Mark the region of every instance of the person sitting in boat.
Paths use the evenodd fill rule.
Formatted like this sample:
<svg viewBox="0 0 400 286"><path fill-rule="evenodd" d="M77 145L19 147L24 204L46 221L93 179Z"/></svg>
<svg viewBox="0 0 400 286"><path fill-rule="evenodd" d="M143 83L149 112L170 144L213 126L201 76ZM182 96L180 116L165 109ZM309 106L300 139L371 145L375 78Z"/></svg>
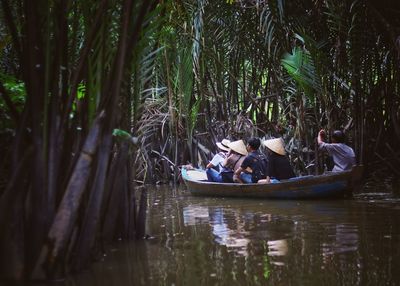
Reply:
<svg viewBox="0 0 400 286"><path fill-rule="evenodd" d="M238 169L242 163L247 153L246 147L243 140L238 140L228 144L230 151L228 152L227 157L222 164L222 169L218 172L211 168L206 170L207 176L209 181L216 182L233 183L233 177L234 171Z"/></svg>
<svg viewBox="0 0 400 286"><path fill-rule="evenodd" d="M334 162L334 166L332 170L334 172L338 172L347 170L351 170L356 163L354 150L349 146L345 144L345 136L343 131L339 130L335 130L332 135L332 143L325 143L326 137L326 133L323 129L319 131L317 141L318 141L319 149L327 153L332 157Z"/></svg>
<svg viewBox="0 0 400 286"><path fill-rule="evenodd" d="M265 178L267 163L265 156L258 152L261 143L259 138L253 138L249 139L246 149L247 147L248 154L239 168L235 171L234 176L234 181L241 183L257 183L259 179Z"/></svg>
<svg viewBox="0 0 400 286"><path fill-rule="evenodd" d="M267 156L268 161L266 174L266 178L258 181L258 183L269 183L278 182L281 180L288 179L296 176L292 168L288 158L287 159L283 141L281 138L272 139L266 140L263 143L267 148L268 155Z"/></svg>
<svg viewBox="0 0 400 286"><path fill-rule="evenodd" d="M220 177L220 172L222 168L222 164L227 157L227 155L230 150L230 149L227 144L231 143L231 141L226 139L224 139L220 142L216 142L217 147L219 148L220 152L217 153L207 165L206 167L206 171L207 177L209 181L218 182L222 182L221 175Z"/></svg>
<svg viewBox="0 0 400 286"><path fill-rule="evenodd" d="M221 170L222 181L225 182L229 183L233 183L234 182L233 178L235 173L240 167L245 158L248 154L246 147L246 146L243 141L244 140L238 140L228 144L229 149L230 147L230 152L228 152L228 156L223 163L223 170Z"/></svg>
<svg viewBox="0 0 400 286"><path fill-rule="evenodd" d="M220 142L216 142L216 144L218 148L220 151L215 155L214 156L211 161L207 164L206 169L213 168L219 171L222 166L223 161L227 158L227 154L230 150L228 146L228 145L231 141L227 139L224 139Z"/></svg>

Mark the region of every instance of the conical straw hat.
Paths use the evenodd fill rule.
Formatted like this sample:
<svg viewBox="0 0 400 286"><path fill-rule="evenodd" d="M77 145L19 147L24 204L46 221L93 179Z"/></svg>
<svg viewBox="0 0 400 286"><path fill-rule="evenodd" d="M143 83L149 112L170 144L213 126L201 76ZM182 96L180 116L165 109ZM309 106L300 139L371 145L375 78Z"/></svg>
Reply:
<svg viewBox="0 0 400 286"><path fill-rule="evenodd" d="M278 138L274 139L270 139L263 142L263 143L267 148L276 153L280 155L284 155L286 154L284 146L283 141L281 138Z"/></svg>
<svg viewBox="0 0 400 286"><path fill-rule="evenodd" d="M244 140L239 140L232 142L228 144L228 147L232 150L242 155L247 155L248 153L246 149L246 147L243 141Z"/></svg>
<svg viewBox="0 0 400 286"><path fill-rule="evenodd" d="M216 144L218 147L220 149L224 151L227 151L228 153L229 149L228 144L232 142L231 141L226 139L224 139L220 142L216 142Z"/></svg>

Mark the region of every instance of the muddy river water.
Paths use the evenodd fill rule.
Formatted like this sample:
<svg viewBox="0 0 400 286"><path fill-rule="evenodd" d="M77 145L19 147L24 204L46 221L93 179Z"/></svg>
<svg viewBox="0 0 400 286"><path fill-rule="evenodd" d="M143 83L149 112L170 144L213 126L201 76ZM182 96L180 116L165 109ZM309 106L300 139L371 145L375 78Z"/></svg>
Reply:
<svg viewBox="0 0 400 286"><path fill-rule="evenodd" d="M146 232L149 238L143 241L121 242L113 244L102 259L92 265L91 269L80 274L69 277L59 284L70 286L157 285L310 285L400 285L400 199L383 194L360 195L352 199L327 201L291 201L192 197L186 190L167 187L153 187L148 194L148 207Z"/></svg>

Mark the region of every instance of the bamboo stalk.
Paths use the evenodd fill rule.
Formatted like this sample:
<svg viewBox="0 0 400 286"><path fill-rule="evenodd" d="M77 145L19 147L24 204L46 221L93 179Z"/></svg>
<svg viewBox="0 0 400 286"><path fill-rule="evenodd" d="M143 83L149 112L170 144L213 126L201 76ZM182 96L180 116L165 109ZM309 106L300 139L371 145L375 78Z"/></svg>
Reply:
<svg viewBox="0 0 400 286"><path fill-rule="evenodd" d="M139 206L139 213L138 213L136 225L137 225L136 238L143 238L145 235L145 230L146 232L145 225L146 218L147 202L147 190L144 186L142 189L141 187L141 194Z"/></svg>
<svg viewBox="0 0 400 286"><path fill-rule="evenodd" d="M84 218L81 232L80 232L76 247L76 257L72 267L75 271L79 271L88 264L93 247L99 230L102 206L105 188L105 180L109 163L109 153L111 149L112 139L112 135L108 135L104 138L102 138L97 161L97 165L94 180L91 187L89 199ZM117 178L116 173L111 172L113 178Z"/></svg>
<svg viewBox="0 0 400 286"><path fill-rule="evenodd" d="M25 279L26 269L25 240L26 226L24 222L24 200L29 188L29 165L32 158L34 149L30 147L25 152L5 191L0 198L0 234L0 254L0 277L13 280L21 280Z"/></svg>
<svg viewBox="0 0 400 286"><path fill-rule="evenodd" d="M73 228L77 218L77 213L81 202L81 198L86 187L92 166L93 157L97 149L98 141L100 134L101 123L105 116L104 112L101 112L96 119L86 139L78 160L71 176L63 198L48 234L47 241L43 246L32 274L32 279L44 279L47 275L54 276L56 270L65 250Z"/></svg>
<svg viewBox="0 0 400 286"><path fill-rule="evenodd" d="M110 242L114 238L116 227L117 218L121 212L120 204L122 199L122 190L127 178L125 176L121 176L126 165L128 158L128 146L126 142L124 142L119 152L118 157L114 166L117 175L113 178L108 178L114 181L112 182L110 193L111 191L110 198L108 203L107 212L102 231L105 242Z"/></svg>

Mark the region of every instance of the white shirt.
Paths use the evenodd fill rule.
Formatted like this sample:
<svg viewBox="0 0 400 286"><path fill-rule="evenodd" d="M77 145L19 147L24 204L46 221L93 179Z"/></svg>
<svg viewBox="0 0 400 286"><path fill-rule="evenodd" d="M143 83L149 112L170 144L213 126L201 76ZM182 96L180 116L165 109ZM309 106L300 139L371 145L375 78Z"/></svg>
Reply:
<svg viewBox="0 0 400 286"><path fill-rule="evenodd" d="M214 156L210 162L213 166L218 166L225 160L226 156L226 154L222 152L218 153Z"/></svg>

